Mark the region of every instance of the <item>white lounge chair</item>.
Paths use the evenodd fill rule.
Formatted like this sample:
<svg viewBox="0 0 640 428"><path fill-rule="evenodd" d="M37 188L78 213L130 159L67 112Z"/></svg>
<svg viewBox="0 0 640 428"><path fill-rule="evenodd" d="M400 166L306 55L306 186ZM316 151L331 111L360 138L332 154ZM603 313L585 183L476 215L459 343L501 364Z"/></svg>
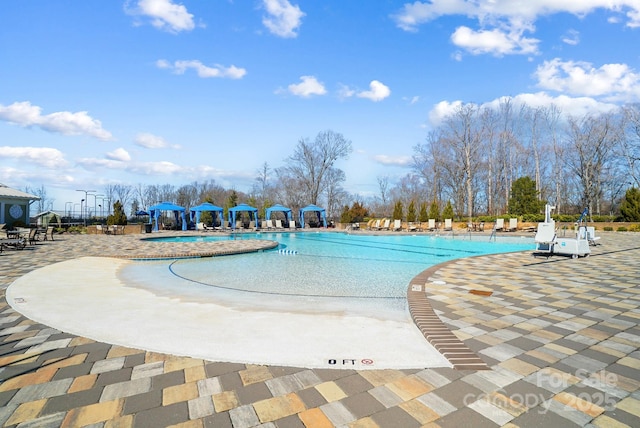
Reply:
<svg viewBox="0 0 640 428"><path fill-rule="evenodd" d="M500 231L504 230L504 219L502 218L497 218L495 223L494 226L494 230L496 231Z"/></svg>
<svg viewBox="0 0 640 428"><path fill-rule="evenodd" d="M394 222L393 230L396 231L400 231L402 228L402 221L399 219L395 219Z"/></svg>
<svg viewBox="0 0 640 428"><path fill-rule="evenodd" d="M380 226L380 230L389 230L390 228L390 219L384 219L384 221L381 227Z"/></svg>
<svg viewBox="0 0 640 428"><path fill-rule="evenodd" d="M375 221L370 227L371 230L379 230L380 228L380 224L381 220L380 219L376 219Z"/></svg>
<svg viewBox="0 0 640 428"><path fill-rule="evenodd" d="M444 228L445 231L452 231L452 219L445 219L445 223Z"/></svg>
<svg viewBox="0 0 640 428"><path fill-rule="evenodd" d="M437 229L436 224L436 220L434 219L428 219L428 230L430 231L434 231Z"/></svg>
<svg viewBox="0 0 640 428"><path fill-rule="evenodd" d="M275 222L275 229L278 230L283 230L284 228L282 224L282 220L278 219L276 219Z"/></svg>
<svg viewBox="0 0 640 428"><path fill-rule="evenodd" d="M510 218L509 221L509 225L507 229L506 230L507 232L516 231L517 231L518 218Z"/></svg>

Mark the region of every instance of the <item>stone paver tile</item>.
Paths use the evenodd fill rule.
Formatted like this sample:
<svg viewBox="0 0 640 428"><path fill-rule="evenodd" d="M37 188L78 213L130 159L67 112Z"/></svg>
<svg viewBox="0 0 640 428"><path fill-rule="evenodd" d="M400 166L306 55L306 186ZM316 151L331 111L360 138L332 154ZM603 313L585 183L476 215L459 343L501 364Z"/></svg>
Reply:
<svg viewBox="0 0 640 428"><path fill-rule="evenodd" d="M244 405L230 410L229 413L233 428L246 428L258 426L260 422L253 405Z"/></svg>
<svg viewBox="0 0 640 428"><path fill-rule="evenodd" d="M219 378L209 378L203 379L196 381L198 392L200 396L205 396L209 395L209 396L220 393L223 391Z"/></svg>
<svg viewBox="0 0 640 428"><path fill-rule="evenodd" d="M107 359L115 358L120 357L124 357L137 354L144 353L144 351L137 349L115 345L112 346L107 355Z"/></svg>
<svg viewBox="0 0 640 428"><path fill-rule="evenodd" d="M134 380L112 384L106 385L104 388L100 401L111 401L119 398L123 398L148 392L151 388L151 378L141 378Z"/></svg>
<svg viewBox="0 0 640 428"><path fill-rule="evenodd" d="M491 404L507 412L514 417L520 415L528 410L526 406L527 404L527 396L525 394L511 395L508 396L501 391L496 391L487 395L487 399ZM539 401L539 397L535 399Z"/></svg>
<svg viewBox="0 0 640 428"><path fill-rule="evenodd" d="M332 402L321 406L320 408L327 417L336 427L345 425L354 421L358 418L354 415L344 406L342 402Z"/></svg>
<svg viewBox="0 0 640 428"><path fill-rule="evenodd" d="M2 425L5 426L16 425L26 421L35 419L47 403L47 399L43 399L20 404L7 421Z"/></svg>
<svg viewBox="0 0 640 428"><path fill-rule="evenodd" d="M387 408L401 404L404 400L395 393L385 386L380 386L368 391L368 392Z"/></svg>
<svg viewBox="0 0 640 428"><path fill-rule="evenodd" d="M208 396L206 397L201 397L188 401L189 419L198 419L206 417L215 413L215 411L212 398Z"/></svg>
<svg viewBox="0 0 640 428"><path fill-rule="evenodd" d="M98 377L97 373L92 375L85 375L74 378L73 382L69 388L68 393L72 393L86 390L92 388L95 384Z"/></svg>
<svg viewBox="0 0 640 428"><path fill-rule="evenodd" d="M495 423L500 426L501 426L512 420L514 416L502 409L494 405L490 402L484 399L480 399L472 403L470 403L468 407L474 410Z"/></svg>
<svg viewBox="0 0 640 428"><path fill-rule="evenodd" d="M636 369L640 369L640 359L634 358L629 356L625 356L618 361L618 365L619 364Z"/></svg>
<svg viewBox="0 0 640 428"><path fill-rule="evenodd" d="M150 377L159 375L164 373L164 362L159 361L157 362L147 363L143 364L133 367L131 377L132 380L146 377Z"/></svg>
<svg viewBox="0 0 640 428"><path fill-rule="evenodd" d="M65 357L55 362L45 362L48 369L57 369L82 364L85 360L88 354L80 354L69 357Z"/></svg>
<svg viewBox="0 0 640 428"><path fill-rule="evenodd" d="M523 376L527 376L536 371L540 368L530 363L521 360L517 358L513 358L502 362L498 365L510 371L518 374Z"/></svg>
<svg viewBox="0 0 640 428"><path fill-rule="evenodd" d="M62 379L59 380L41 384L41 383L25 386L18 390L11 400L10 399L9 404L19 404L60 395L65 394L72 382L72 379Z"/></svg>
<svg viewBox="0 0 640 428"><path fill-rule="evenodd" d="M245 370L239 372L240 377L244 386L259 382L263 382L273 378L272 374L266 366L250 366Z"/></svg>
<svg viewBox="0 0 640 428"><path fill-rule="evenodd" d="M195 382L172 386L163 389L163 405L165 406L176 403L191 400L199 396L197 386Z"/></svg>
<svg viewBox="0 0 640 428"><path fill-rule="evenodd" d="M632 428L626 424L616 420L605 414L599 416L591 422L591 425L600 428Z"/></svg>
<svg viewBox="0 0 640 428"><path fill-rule="evenodd" d="M335 382L331 381L332 382L325 382L315 386L315 389L329 402L340 400L347 396L347 395Z"/></svg>
<svg viewBox="0 0 640 428"><path fill-rule="evenodd" d="M187 357L174 357L172 356L165 360L165 373L181 370L191 367L195 367L204 365L204 360Z"/></svg>
<svg viewBox="0 0 640 428"><path fill-rule="evenodd" d="M196 366L185 368L184 371L185 382L196 382L207 378L205 370L204 365L200 366Z"/></svg>
<svg viewBox="0 0 640 428"><path fill-rule="evenodd" d="M553 401L554 400L567 406L577 410L586 414L593 418L603 413L605 409L589 401L583 399L571 394L564 392L560 392L553 397Z"/></svg>
<svg viewBox="0 0 640 428"><path fill-rule="evenodd" d="M127 428L134 427L134 415L123 415L109 420L104 423L104 428Z"/></svg>
<svg viewBox="0 0 640 428"><path fill-rule="evenodd" d="M374 386L380 386L394 381L405 376L401 371L393 370L365 370L359 373Z"/></svg>
<svg viewBox="0 0 640 428"><path fill-rule="evenodd" d="M109 359L96 361L93 365L90 374L98 374L122 369L124 367L125 357L120 357L116 358Z"/></svg>
<svg viewBox="0 0 640 428"><path fill-rule="evenodd" d="M227 391L212 395L213 402L216 412L219 413L235 408L239 406L239 401L237 395L235 391Z"/></svg>
<svg viewBox="0 0 640 428"><path fill-rule="evenodd" d="M32 373L28 373L9 379L3 381L0 385L0 392L22 388L30 385L46 383L52 379L58 369L46 367L38 370Z"/></svg>
<svg viewBox="0 0 640 428"><path fill-rule="evenodd" d="M434 421L440 417L436 412L425 405L421 402L417 400L412 400L401 404L400 407L414 418L421 424L425 424Z"/></svg>
<svg viewBox="0 0 640 428"><path fill-rule="evenodd" d="M348 428L382 428L370 417L364 417L366 418L359 419L355 421L348 424ZM427 425L423 426L427 428ZM435 428L437 427L432 427Z"/></svg>
<svg viewBox="0 0 640 428"><path fill-rule="evenodd" d="M421 402L434 411L440 416L446 415L456 410L456 407L451 404L435 394L436 393L431 392L420 397L417 400Z"/></svg>
<svg viewBox="0 0 640 428"><path fill-rule="evenodd" d="M306 410L305 406L301 399L294 393L292 393L285 395L263 400L253 404L255 411L258 416L259 420L263 423L277 420Z"/></svg>
<svg viewBox="0 0 640 428"><path fill-rule="evenodd" d="M63 424L68 427L79 426L84 426L109 420L119 416L122 410L123 400L112 400L73 409L68 412L64 420Z"/></svg>
<svg viewBox="0 0 640 428"><path fill-rule="evenodd" d="M640 398L627 397L617 403L616 407L625 411L631 414L640 418Z"/></svg>
<svg viewBox="0 0 640 428"><path fill-rule="evenodd" d="M425 382L420 378L416 376L409 376L393 382L387 385L389 389L405 401L408 401L433 390L433 386Z"/></svg>
<svg viewBox="0 0 640 428"><path fill-rule="evenodd" d="M318 408L312 408L304 411L298 414L299 418L306 427L313 428L332 428L335 426L333 424L322 411Z"/></svg>

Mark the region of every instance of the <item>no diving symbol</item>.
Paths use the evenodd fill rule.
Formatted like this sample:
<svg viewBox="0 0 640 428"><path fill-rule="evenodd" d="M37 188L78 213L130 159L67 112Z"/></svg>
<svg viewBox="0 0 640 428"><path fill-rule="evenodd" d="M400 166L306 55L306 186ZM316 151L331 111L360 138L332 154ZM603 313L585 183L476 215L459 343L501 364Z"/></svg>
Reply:
<svg viewBox="0 0 640 428"><path fill-rule="evenodd" d="M371 365L375 362L371 359L363 359L361 360L362 364L367 365Z"/></svg>

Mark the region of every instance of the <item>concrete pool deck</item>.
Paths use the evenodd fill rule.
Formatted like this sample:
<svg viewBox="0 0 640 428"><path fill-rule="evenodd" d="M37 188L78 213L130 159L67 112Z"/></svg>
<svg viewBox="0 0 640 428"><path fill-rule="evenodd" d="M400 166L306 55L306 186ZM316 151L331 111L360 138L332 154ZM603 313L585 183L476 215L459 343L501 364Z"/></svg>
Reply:
<svg viewBox="0 0 640 428"><path fill-rule="evenodd" d="M0 426L101 426L268 427L339 426L362 427L462 426L472 420L474 426L640 426L640 326L640 235L631 233L599 233L603 237L590 258L575 260L559 257L533 259L530 253L515 253L462 259L432 268L428 278L440 287L428 300L444 324L488 365L490 370L475 371L446 368L390 370L331 370L217 362L148 352L92 340L59 331L25 318L7 305L3 292L12 281L40 267L84 256L120 256L151 251L134 236L62 236L22 251L7 250L0 254L0 382ZM492 296L468 294L470 289L493 290Z"/></svg>

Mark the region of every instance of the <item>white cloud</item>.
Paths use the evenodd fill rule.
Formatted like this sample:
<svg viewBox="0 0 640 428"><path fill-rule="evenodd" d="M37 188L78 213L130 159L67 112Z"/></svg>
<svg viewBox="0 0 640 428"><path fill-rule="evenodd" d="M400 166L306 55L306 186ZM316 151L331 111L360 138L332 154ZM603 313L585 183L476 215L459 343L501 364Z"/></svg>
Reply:
<svg viewBox="0 0 640 428"><path fill-rule="evenodd" d="M135 136L134 143L137 145L149 149L158 149L169 148L178 149L181 147L178 145L170 145L164 138L154 135L150 133L140 133Z"/></svg>
<svg viewBox="0 0 640 428"><path fill-rule="evenodd" d="M370 81L370 89L367 91L361 91L356 95L361 98L365 98L370 100L376 102L380 101L390 96L391 92L389 88L385 85L377 80Z"/></svg>
<svg viewBox="0 0 640 428"><path fill-rule="evenodd" d="M131 160L131 157L129 153L123 148L117 148L117 149L113 151L106 154L107 159L112 160L123 162L127 162Z"/></svg>
<svg viewBox="0 0 640 428"><path fill-rule="evenodd" d="M412 160L411 156L400 156L378 155L373 156L373 160L377 163L387 166L399 166L403 167L411 164Z"/></svg>
<svg viewBox="0 0 640 428"><path fill-rule="evenodd" d="M176 61L172 64L166 60L162 59L156 62L156 67L163 69L171 69L174 74L184 74L189 69L195 70L198 76L202 78L223 78L240 79L245 76L247 72L244 68L240 68L233 65L227 67L217 64L211 67L210 66L206 66L197 60L180 60Z"/></svg>
<svg viewBox="0 0 640 428"><path fill-rule="evenodd" d="M349 98L355 95L356 91L343 84L340 84L339 87L338 92L338 96L340 99L344 99Z"/></svg>
<svg viewBox="0 0 640 428"><path fill-rule="evenodd" d="M578 45L580 42L580 35L578 31L573 29L569 29L562 38L562 42L572 46Z"/></svg>
<svg viewBox="0 0 640 428"><path fill-rule="evenodd" d="M125 10L132 15L139 15L149 17L153 26L161 30L175 33L192 30L195 26L193 19L193 15L189 13L184 5L174 3L170 0L139 0L135 7L129 7L129 1L125 5Z"/></svg>
<svg viewBox="0 0 640 428"><path fill-rule="evenodd" d="M101 122L90 117L86 111L72 113L70 112L57 112L46 115L41 115L41 108L37 106L33 106L30 102L16 102L8 106L4 106L0 104L0 119L12 123L25 127L38 127L46 131L58 133L65 135L87 135L105 141L112 139L112 134L102 128Z"/></svg>
<svg viewBox="0 0 640 428"><path fill-rule="evenodd" d="M482 54L492 54L496 56L501 56L509 54L533 54L537 53L539 40L522 36L524 29L513 30L508 32L497 28L490 30L485 30L475 31L466 26L462 26L457 28L451 37L453 44L466 50L475 55Z"/></svg>
<svg viewBox="0 0 640 428"><path fill-rule="evenodd" d="M598 68L587 62L563 61L556 58L538 66L533 76L538 80L537 85L542 88L572 95L596 97L602 97L606 100L617 101L636 102L640 101L640 74L636 73L625 64L605 64Z"/></svg>
<svg viewBox="0 0 640 428"><path fill-rule="evenodd" d="M10 159L20 161L25 161L47 168L61 168L65 167L69 164L64 158L64 154L55 148L37 147L17 147L5 146L0 148L0 158Z"/></svg>
<svg viewBox="0 0 640 428"><path fill-rule="evenodd" d="M290 84L288 87L289 92L297 96L305 97L309 97L313 95L323 95L327 92L323 84L317 80L314 76L301 76L301 83L295 84Z"/></svg>
<svg viewBox="0 0 640 428"><path fill-rule="evenodd" d="M534 108L545 108L553 106L557 107L565 116L568 115L579 117L589 114L596 114L610 112L620 108L617 104L602 102L590 97L572 97L565 95L553 96L545 92L539 92L537 93L525 93L517 95L513 97L501 97L482 104L478 107L485 108L491 108L497 110L499 106L506 98L510 99L514 106L521 106L525 105ZM464 104L461 100L451 101L442 101L435 105L428 115L429 123L434 127L441 125L443 121L446 117L451 115Z"/></svg>
<svg viewBox="0 0 640 428"><path fill-rule="evenodd" d="M533 53L537 51L538 40L524 37L524 32L535 32L534 24L539 17L562 13L568 13L581 17L600 9L619 15L624 14L627 26L633 28L640 26L640 3L636 0L504 0L429 0L431 1L407 3L392 17L398 27L406 31L417 31L419 26L444 16L458 15L477 20L479 28L475 30L465 27L459 27L452 36L454 43L476 54L487 53L500 55ZM569 43L576 38L565 38L565 43Z"/></svg>
<svg viewBox="0 0 640 428"><path fill-rule="evenodd" d="M301 24L301 20L305 15L298 6L294 6L287 0L263 0L263 5L267 13L263 18L262 23L268 28L271 33L284 38L293 38L297 37L297 30Z"/></svg>

